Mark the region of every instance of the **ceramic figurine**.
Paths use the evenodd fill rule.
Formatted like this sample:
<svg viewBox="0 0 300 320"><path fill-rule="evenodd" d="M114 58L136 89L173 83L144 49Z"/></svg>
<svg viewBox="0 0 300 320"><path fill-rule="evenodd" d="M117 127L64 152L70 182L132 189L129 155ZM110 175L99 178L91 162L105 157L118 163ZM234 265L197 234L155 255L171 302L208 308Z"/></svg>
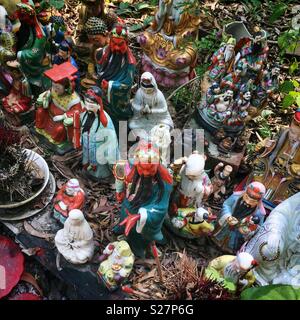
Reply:
<svg viewBox="0 0 300 320"><path fill-rule="evenodd" d="M161 160L163 165L167 167L167 166L170 162L170 145L172 141L171 139L170 128L168 125L164 124L160 124L155 126L151 129L151 130L149 134L150 141L155 147L159 149L160 155Z"/></svg>
<svg viewBox="0 0 300 320"><path fill-rule="evenodd" d="M98 270L98 274L105 283L107 287L110 291L116 290L129 276L132 270L134 262L134 256L127 242L123 240L111 243L106 247L100 259L101 263Z"/></svg>
<svg viewBox="0 0 300 320"><path fill-rule="evenodd" d="M85 100L84 102L86 111L81 114L81 135L83 155L82 163L84 172L88 177L103 181L103 179L107 179L112 176L112 168L118 159L119 158L118 141L114 126L111 119L108 114L104 111L101 97L102 91L97 87L91 87L85 94Z"/></svg>
<svg viewBox="0 0 300 320"><path fill-rule="evenodd" d="M95 59L94 57L98 49L105 47L108 44L109 40L107 27L105 23L102 19L95 17L91 17L86 21L84 28L86 34L88 38L89 43L93 46L91 50L92 51L90 57L87 61L88 65L86 77L81 81L82 86L86 88L96 85L97 78L95 66Z"/></svg>
<svg viewBox="0 0 300 320"><path fill-rule="evenodd" d="M257 266L257 262L250 253L242 252L235 255L224 255L216 258L211 261L205 271L205 277L215 279L223 283L224 287L230 291L235 292L237 287L241 287L242 290L253 285L255 281L255 277L253 273L253 269Z"/></svg>
<svg viewBox="0 0 300 320"><path fill-rule="evenodd" d="M198 124L206 130L206 134L210 135L211 142L216 144L220 143L215 138L216 132L222 128L224 129L226 136L232 139L231 146L228 140L223 148L227 152L234 151L236 140L242 132L247 122L257 115L260 110L265 106L268 96L276 89L276 81L271 74L270 70L267 70L267 56L268 52L267 39L267 33L256 26L251 35L242 22L234 22L225 26L223 35L225 41L221 44L221 48L214 53L209 71L206 75L201 87L203 97L195 114Z"/></svg>
<svg viewBox="0 0 300 320"><path fill-rule="evenodd" d="M142 61L143 70L151 72L159 85L169 88L178 86L183 84L190 80L194 75L193 69L195 65L197 57L196 50L193 46L193 43L197 37L200 20L198 16L190 13L181 6L182 0L160 0L158 9L156 13L151 27L137 39L140 44L144 53ZM190 1L186 1L188 4Z"/></svg>
<svg viewBox="0 0 300 320"><path fill-rule="evenodd" d="M260 152L254 162L254 166L253 170L249 176L247 181L258 181L265 184L267 190L264 199L272 208L279 204L279 203L300 191L299 177L300 175L300 111L297 111L292 120L289 128L282 129L277 139L273 140L267 139L265 140L257 146L256 151Z"/></svg>
<svg viewBox="0 0 300 320"><path fill-rule="evenodd" d="M74 209L82 209L84 205L85 201L85 195L84 190L80 188L79 181L76 179L70 179L58 192L54 200L54 218L64 224L69 215L69 212Z"/></svg>
<svg viewBox="0 0 300 320"><path fill-rule="evenodd" d="M73 264L83 264L87 262L92 259L94 251L93 232L90 226L84 217L83 212L77 209L72 209L69 213L68 217L64 224L64 228L58 231L55 237L55 244L60 254L69 262Z"/></svg>
<svg viewBox="0 0 300 320"><path fill-rule="evenodd" d="M128 45L128 31L126 27L119 25L117 25L112 31L109 45L104 48L99 50L96 54L97 80L98 87L102 87L104 108L111 117L118 132L119 121L123 120L127 120L133 115L130 106L130 93L135 71L136 61Z"/></svg>
<svg viewBox="0 0 300 320"><path fill-rule="evenodd" d="M129 122L129 128L133 130L140 129L145 130L148 134L155 125L163 124L169 126L169 130L173 128L173 121L170 115L168 110L168 106L165 98L162 92L158 89L156 81L151 73L146 72L141 75L140 87L137 92L132 102L133 114L134 112L133 118Z"/></svg>
<svg viewBox="0 0 300 320"><path fill-rule="evenodd" d="M119 170L115 170L116 175L117 197L120 202L123 199L120 215L120 219L121 225L113 229L117 233L123 233L127 234L128 242L135 256L144 258L146 251L153 243L153 241L163 241L163 236L161 230L163 222L168 210L170 194L172 190L172 178L168 171L159 161L159 151L150 144L141 142L135 152L135 161L128 175L120 174Z"/></svg>
<svg viewBox="0 0 300 320"><path fill-rule="evenodd" d="M213 190L213 187L208 176L204 170L205 162L205 156L204 156L195 152L186 159L178 159L171 167L174 173L174 180L177 184L174 189L171 199L170 210L169 215L176 227L177 221L187 218L192 218L187 221L191 220L190 227L183 229L177 227L177 229L182 229L184 235L186 230L192 236L199 236L203 234L209 234L214 230L214 226L210 222L213 220L211 215L205 212L202 207L203 201L209 197ZM177 166L177 169L173 169Z"/></svg>
<svg viewBox="0 0 300 320"><path fill-rule="evenodd" d="M253 182L247 186L245 191L233 193L224 203L219 217L217 222L218 226L213 234L213 238L224 251L235 254L247 239L247 234L244 233L245 230L240 228L246 222L242 219L249 217L257 217L258 223L262 225L266 212L262 204L262 199L265 193L265 189L264 185L258 182Z"/></svg>
<svg viewBox="0 0 300 320"><path fill-rule="evenodd" d="M71 54L72 54L72 46L68 41L64 40L60 43L60 44L58 48L58 53L54 56L53 60L53 64L55 64L59 65L65 62L69 62L77 69L79 69L75 59L74 58ZM76 75L75 83L76 85L76 91L80 93L80 74L78 70L75 75Z"/></svg>
<svg viewBox="0 0 300 320"><path fill-rule="evenodd" d="M52 80L52 89L45 92L40 95L37 101L37 105L35 125L35 130L40 136L44 137L50 148L53 148L58 154L63 154L69 151L73 148L80 148L80 114L82 110L81 100L79 96L75 91L74 76L77 70L70 62L66 62L60 65L55 65L49 70L45 71L45 75Z"/></svg>
<svg viewBox="0 0 300 320"><path fill-rule="evenodd" d="M214 176L211 180L211 181L213 188L213 197L214 201L219 201L226 193L226 188L230 182L230 176L232 172L233 168L229 165L224 166L224 164L223 163L219 163L214 169Z"/></svg>
<svg viewBox="0 0 300 320"><path fill-rule="evenodd" d="M252 255L259 264L259 265L254 271L257 283L262 286L274 284L285 284L298 287L300 286L300 272L299 268L300 258L300 245L299 241L300 237L300 192L287 199L277 206L270 214L260 229L241 249L242 252L246 252Z"/></svg>
<svg viewBox="0 0 300 320"><path fill-rule="evenodd" d="M22 72L23 72L30 83L32 94L37 95L46 90L51 86L51 82L44 75L45 70L49 69L49 61L46 57L46 45L47 39L43 27L37 18L33 1L31 0L23 0L22 2L17 4L17 9L15 17L20 19L21 26L17 34L17 59L20 64Z"/></svg>

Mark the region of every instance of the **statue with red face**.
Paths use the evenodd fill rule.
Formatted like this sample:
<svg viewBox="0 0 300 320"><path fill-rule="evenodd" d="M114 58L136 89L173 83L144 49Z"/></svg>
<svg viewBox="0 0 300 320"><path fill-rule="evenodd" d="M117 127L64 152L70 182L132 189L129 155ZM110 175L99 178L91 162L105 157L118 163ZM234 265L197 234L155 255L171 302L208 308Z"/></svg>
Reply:
<svg viewBox="0 0 300 320"><path fill-rule="evenodd" d="M96 54L97 83L102 89L104 93L103 98L104 108L111 117L117 129L119 120L127 120L132 117L132 113L130 105L130 93L133 82L136 64L136 60L128 46L128 32L125 26L118 25L112 30L109 44L105 47L99 50Z"/></svg>
<svg viewBox="0 0 300 320"><path fill-rule="evenodd" d="M154 241L160 241L164 239L161 230L165 217L168 211L169 200L172 189L172 178L168 171L160 162L159 151L150 144L141 142L135 152L135 159L134 164L130 170L127 166L127 174L121 176L117 174L121 172L115 167L117 195L118 201L122 202L122 206L120 214L120 225L113 230L117 233L125 232L129 244L134 254L139 257L144 258L147 247ZM126 172L126 164L124 166Z"/></svg>

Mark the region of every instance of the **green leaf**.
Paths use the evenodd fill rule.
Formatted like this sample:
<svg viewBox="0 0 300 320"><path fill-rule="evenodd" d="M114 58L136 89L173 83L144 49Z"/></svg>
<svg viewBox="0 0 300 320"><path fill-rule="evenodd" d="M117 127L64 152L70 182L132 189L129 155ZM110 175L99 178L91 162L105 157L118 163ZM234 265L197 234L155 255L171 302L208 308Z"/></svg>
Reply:
<svg viewBox="0 0 300 320"><path fill-rule="evenodd" d="M223 278L219 273L218 271L211 267L207 267L205 270L205 277L209 279L213 279L218 281L220 283L227 289L232 292L235 292L236 288L236 285L232 282Z"/></svg>
<svg viewBox="0 0 300 320"><path fill-rule="evenodd" d="M130 25L129 31L133 32L139 30L140 30L144 27L143 26L142 24L135 24L131 26Z"/></svg>
<svg viewBox="0 0 300 320"><path fill-rule="evenodd" d="M261 112L261 116L266 119L267 118L274 113L273 111L269 110L264 110Z"/></svg>
<svg viewBox="0 0 300 320"><path fill-rule="evenodd" d="M299 82L293 79L294 80L291 80L295 88L298 88L300 86Z"/></svg>
<svg viewBox="0 0 300 320"><path fill-rule="evenodd" d="M272 23L273 23L277 20L283 15L284 15L288 7L285 3L281 2L274 6L274 9L272 14L270 18L269 17L269 22Z"/></svg>
<svg viewBox="0 0 300 320"><path fill-rule="evenodd" d="M140 11L144 9L149 9L151 6L149 4L145 3L138 3L134 5L135 9L138 11Z"/></svg>
<svg viewBox="0 0 300 320"><path fill-rule="evenodd" d="M298 107L300 108L300 92L299 94L296 98L296 102Z"/></svg>
<svg viewBox="0 0 300 320"><path fill-rule="evenodd" d="M280 89L280 92L284 93L288 93L293 90L294 90L295 86L293 82L291 81L284 81L280 86L279 91Z"/></svg>
<svg viewBox="0 0 300 320"><path fill-rule="evenodd" d="M150 25L154 18L155 17L150 16L148 17L146 17L143 22L144 27L148 26L149 25Z"/></svg>
<svg viewBox="0 0 300 320"><path fill-rule="evenodd" d="M58 10L62 9L64 6L64 0L50 0L49 2L50 6L51 6L57 9Z"/></svg>
<svg viewBox="0 0 300 320"><path fill-rule="evenodd" d="M126 2L121 2L119 6L120 11L121 10L124 10L129 8L130 4Z"/></svg>
<svg viewBox="0 0 300 320"><path fill-rule="evenodd" d="M289 94L285 96L282 102L282 104L283 108L287 108L291 106L295 101L295 98L291 95Z"/></svg>
<svg viewBox="0 0 300 320"><path fill-rule="evenodd" d="M246 289L241 293L241 300L299 300L300 298L300 289L295 289L291 286L287 285L282 285L278 284L280 285L271 285L259 287L254 287Z"/></svg>
<svg viewBox="0 0 300 320"><path fill-rule="evenodd" d="M299 66L299 62L297 62L296 60L290 65L289 70L290 75L291 75L297 70Z"/></svg>

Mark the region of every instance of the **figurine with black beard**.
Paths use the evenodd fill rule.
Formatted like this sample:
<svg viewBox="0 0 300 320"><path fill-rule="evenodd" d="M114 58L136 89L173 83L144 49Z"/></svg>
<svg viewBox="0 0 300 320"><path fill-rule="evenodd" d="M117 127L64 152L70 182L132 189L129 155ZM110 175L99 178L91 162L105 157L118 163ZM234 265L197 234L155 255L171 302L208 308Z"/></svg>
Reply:
<svg viewBox="0 0 300 320"><path fill-rule="evenodd" d="M109 45L96 51L96 58L97 80L98 86L102 88L104 94L103 97L104 108L111 117L116 128L118 128L118 122L122 120L127 120L133 116L130 104L130 94L135 72L136 60L128 46L128 31L125 26L118 25L112 30Z"/></svg>
<svg viewBox="0 0 300 320"><path fill-rule="evenodd" d="M172 178L169 172L160 162L159 151L149 144L142 141L137 148L135 155L135 162L132 168L127 170L127 174L122 177L115 174L116 178L117 200L122 203L120 215L120 225L114 228L114 232L119 233L125 232L130 247L135 255L144 259L146 249L151 245L153 241L163 241L163 235L161 231L163 222L168 211L169 200L172 189ZM115 173L118 171L115 166Z"/></svg>

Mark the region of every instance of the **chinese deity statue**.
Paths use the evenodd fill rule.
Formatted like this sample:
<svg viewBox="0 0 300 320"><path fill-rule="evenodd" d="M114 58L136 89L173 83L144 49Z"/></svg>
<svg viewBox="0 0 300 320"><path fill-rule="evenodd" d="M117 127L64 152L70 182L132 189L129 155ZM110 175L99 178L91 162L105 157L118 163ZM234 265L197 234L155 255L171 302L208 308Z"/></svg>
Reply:
<svg viewBox="0 0 300 320"><path fill-rule="evenodd" d="M217 223L217 227L213 235L213 238L218 245L225 251L231 253L235 253L239 250L243 243L257 231L258 225L262 225L265 214L265 210L262 204L262 199L265 193L265 189L264 185L258 182L253 182L247 186L246 191L237 192L233 193L224 203L219 217Z"/></svg>
<svg viewBox="0 0 300 320"><path fill-rule="evenodd" d="M172 195L169 213L169 217L175 229L178 229L183 236L192 237L198 237L202 235L211 234L215 227L210 222L214 219L213 215L203 208L203 201L209 197L213 190L213 187L208 176L204 170L205 162L205 156L195 152L186 159L178 159L172 166L174 175L173 178L176 184Z"/></svg>
<svg viewBox="0 0 300 320"><path fill-rule="evenodd" d="M255 150L260 153L254 162L254 167L247 181L258 181L265 184L267 191L264 200L272 207L274 207L284 200L300 191L300 118L300 111L297 111L292 120L289 128L283 129L281 131L278 138L274 140L267 139L258 144Z"/></svg>
<svg viewBox="0 0 300 320"><path fill-rule="evenodd" d="M134 256L127 242L123 240L111 243L106 247L100 259L101 263L98 270L98 274L105 283L107 287L110 291L116 290L126 279L130 274L132 270L134 262Z"/></svg>
<svg viewBox="0 0 300 320"><path fill-rule="evenodd" d="M233 168L229 165L224 166L224 164L223 163L219 163L214 169L214 176L211 180L211 181L213 188L213 197L214 201L218 202L226 193L226 187L230 182L230 176L233 170Z"/></svg>
<svg viewBox="0 0 300 320"><path fill-rule="evenodd" d="M159 85L169 88L178 86L183 84L190 80L194 75L193 69L196 63L197 55L193 43L198 35L198 30L200 22L200 18L195 14L190 13L184 9L184 5L182 0L160 0L158 10L154 17L154 21L151 27L137 39L140 44L144 53L142 61L143 70L151 72Z"/></svg>
<svg viewBox="0 0 300 320"><path fill-rule="evenodd" d="M51 83L44 75L45 70L49 69L49 62L46 56L46 45L47 39L42 26L38 20L36 14L34 4L32 0L24 0L16 5L18 8L14 17L19 18L21 26L17 34L18 41L17 42L17 59L23 72L28 80L33 94L37 95L50 87Z"/></svg>
<svg viewBox="0 0 300 320"><path fill-rule="evenodd" d="M82 209L84 205L85 201L85 192L80 187L78 179L70 179L58 192L54 200L54 218L64 224L69 215L69 212L74 209Z"/></svg>
<svg viewBox="0 0 300 320"><path fill-rule="evenodd" d="M81 114L81 135L83 154L83 169L87 176L96 179L107 179L112 177L112 168L118 159L119 158L118 141L114 126L111 119L108 114L104 111L101 97L102 91L97 87L92 87L85 93L85 102L84 102L86 111Z"/></svg>
<svg viewBox="0 0 300 320"><path fill-rule="evenodd" d="M253 285L256 279L253 273L253 269L257 266L257 262L250 253L242 252L235 255L224 255L216 258L211 261L205 271L205 276L210 279L214 279L223 283L225 288L230 291L235 292L238 286L244 289Z"/></svg>
<svg viewBox="0 0 300 320"><path fill-rule="evenodd" d="M45 75L52 80L52 89L45 92L40 95L37 101L37 106L35 124L35 129L38 134L46 139L50 148L53 148L58 154L63 154L74 148L80 148L80 114L82 110L81 100L79 96L75 91L74 74L78 71L70 62L66 62L60 65L55 65L49 70L45 71Z"/></svg>
<svg viewBox="0 0 300 320"><path fill-rule="evenodd" d="M131 87L133 83L136 61L128 45L128 31L125 26L118 25L112 30L109 45L104 48L99 50L96 54L97 80L98 86L102 87L104 108L112 118L115 126L118 126L120 120L128 120L132 115L130 104L130 97Z"/></svg>
<svg viewBox="0 0 300 320"><path fill-rule="evenodd" d="M143 130L149 133L154 126L162 124L169 126L169 130L173 128L173 121L168 111L168 106L165 98L162 92L158 89L156 81L151 73L146 72L141 75L141 86L138 90L132 102L132 106L134 115L132 119L129 122L129 128L133 130Z"/></svg>
<svg viewBox="0 0 300 320"><path fill-rule="evenodd" d="M163 241L163 235L161 231L162 225L168 210L170 196L172 189L172 178L167 169L159 162L159 151L150 144L141 141L135 152L135 161L128 175L120 174L120 170L115 169L116 177L116 184L117 198L122 204L120 215L121 224L113 230L117 233L121 233L125 232L129 244L135 256L144 258L146 249L150 248L154 241ZM124 165L124 171L127 166Z"/></svg>
<svg viewBox="0 0 300 320"><path fill-rule="evenodd" d="M300 252L300 192L287 199L277 206L270 214L255 236L248 241L241 249L242 252L246 252L252 255L259 264L259 265L254 271L257 283L262 286L274 284L285 284L295 286L300 286L299 276L300 272L299 268Z"/></svg>
<svg viewBox="0 0 300 320"><path fill-rule="evenodd" d="M242 22L233 22L224 27L225 40L221 47L212 57L212 63L202 85L202 100L196 113L196 119L199 125L205 129L210 135L213 143L219 144L223 141L216 142L215 133L223 127L225 134L233 139L229 151L234 149L236 143L235 138L242 134L246 122L250 120L254 116L264 107L269 95L276 87L276 82L274 78L267 69L267 55L269 49L267 45L267 35L265 31L255 26L252 36Z"/></svg>
<svg viewBox="0 0 300 320"><path fill-rule="evenodd" d="M87 262L92 259L94 252L93 232L90 226L84 217L83 212L77 209L72 209L69 213L68 217L64 224L64 228L58 231L55 237L55 244L60 254L69 262L73 264L83 264Z"/></svg>
<svg viewBox="0 0 300 320"><path fill-rule="evenodd" d="M96 85L97 75L95 69L95 55L98 49L105 47L108 44L109 40L107 27L105 23L102 19L95 17L91 17L86 21L84 28L86 35L87 33L89 43L93 45L92 52L90 56L87 61L88 61L87 73L85 78L81 82L82 86L86 88Z"/></svg>

